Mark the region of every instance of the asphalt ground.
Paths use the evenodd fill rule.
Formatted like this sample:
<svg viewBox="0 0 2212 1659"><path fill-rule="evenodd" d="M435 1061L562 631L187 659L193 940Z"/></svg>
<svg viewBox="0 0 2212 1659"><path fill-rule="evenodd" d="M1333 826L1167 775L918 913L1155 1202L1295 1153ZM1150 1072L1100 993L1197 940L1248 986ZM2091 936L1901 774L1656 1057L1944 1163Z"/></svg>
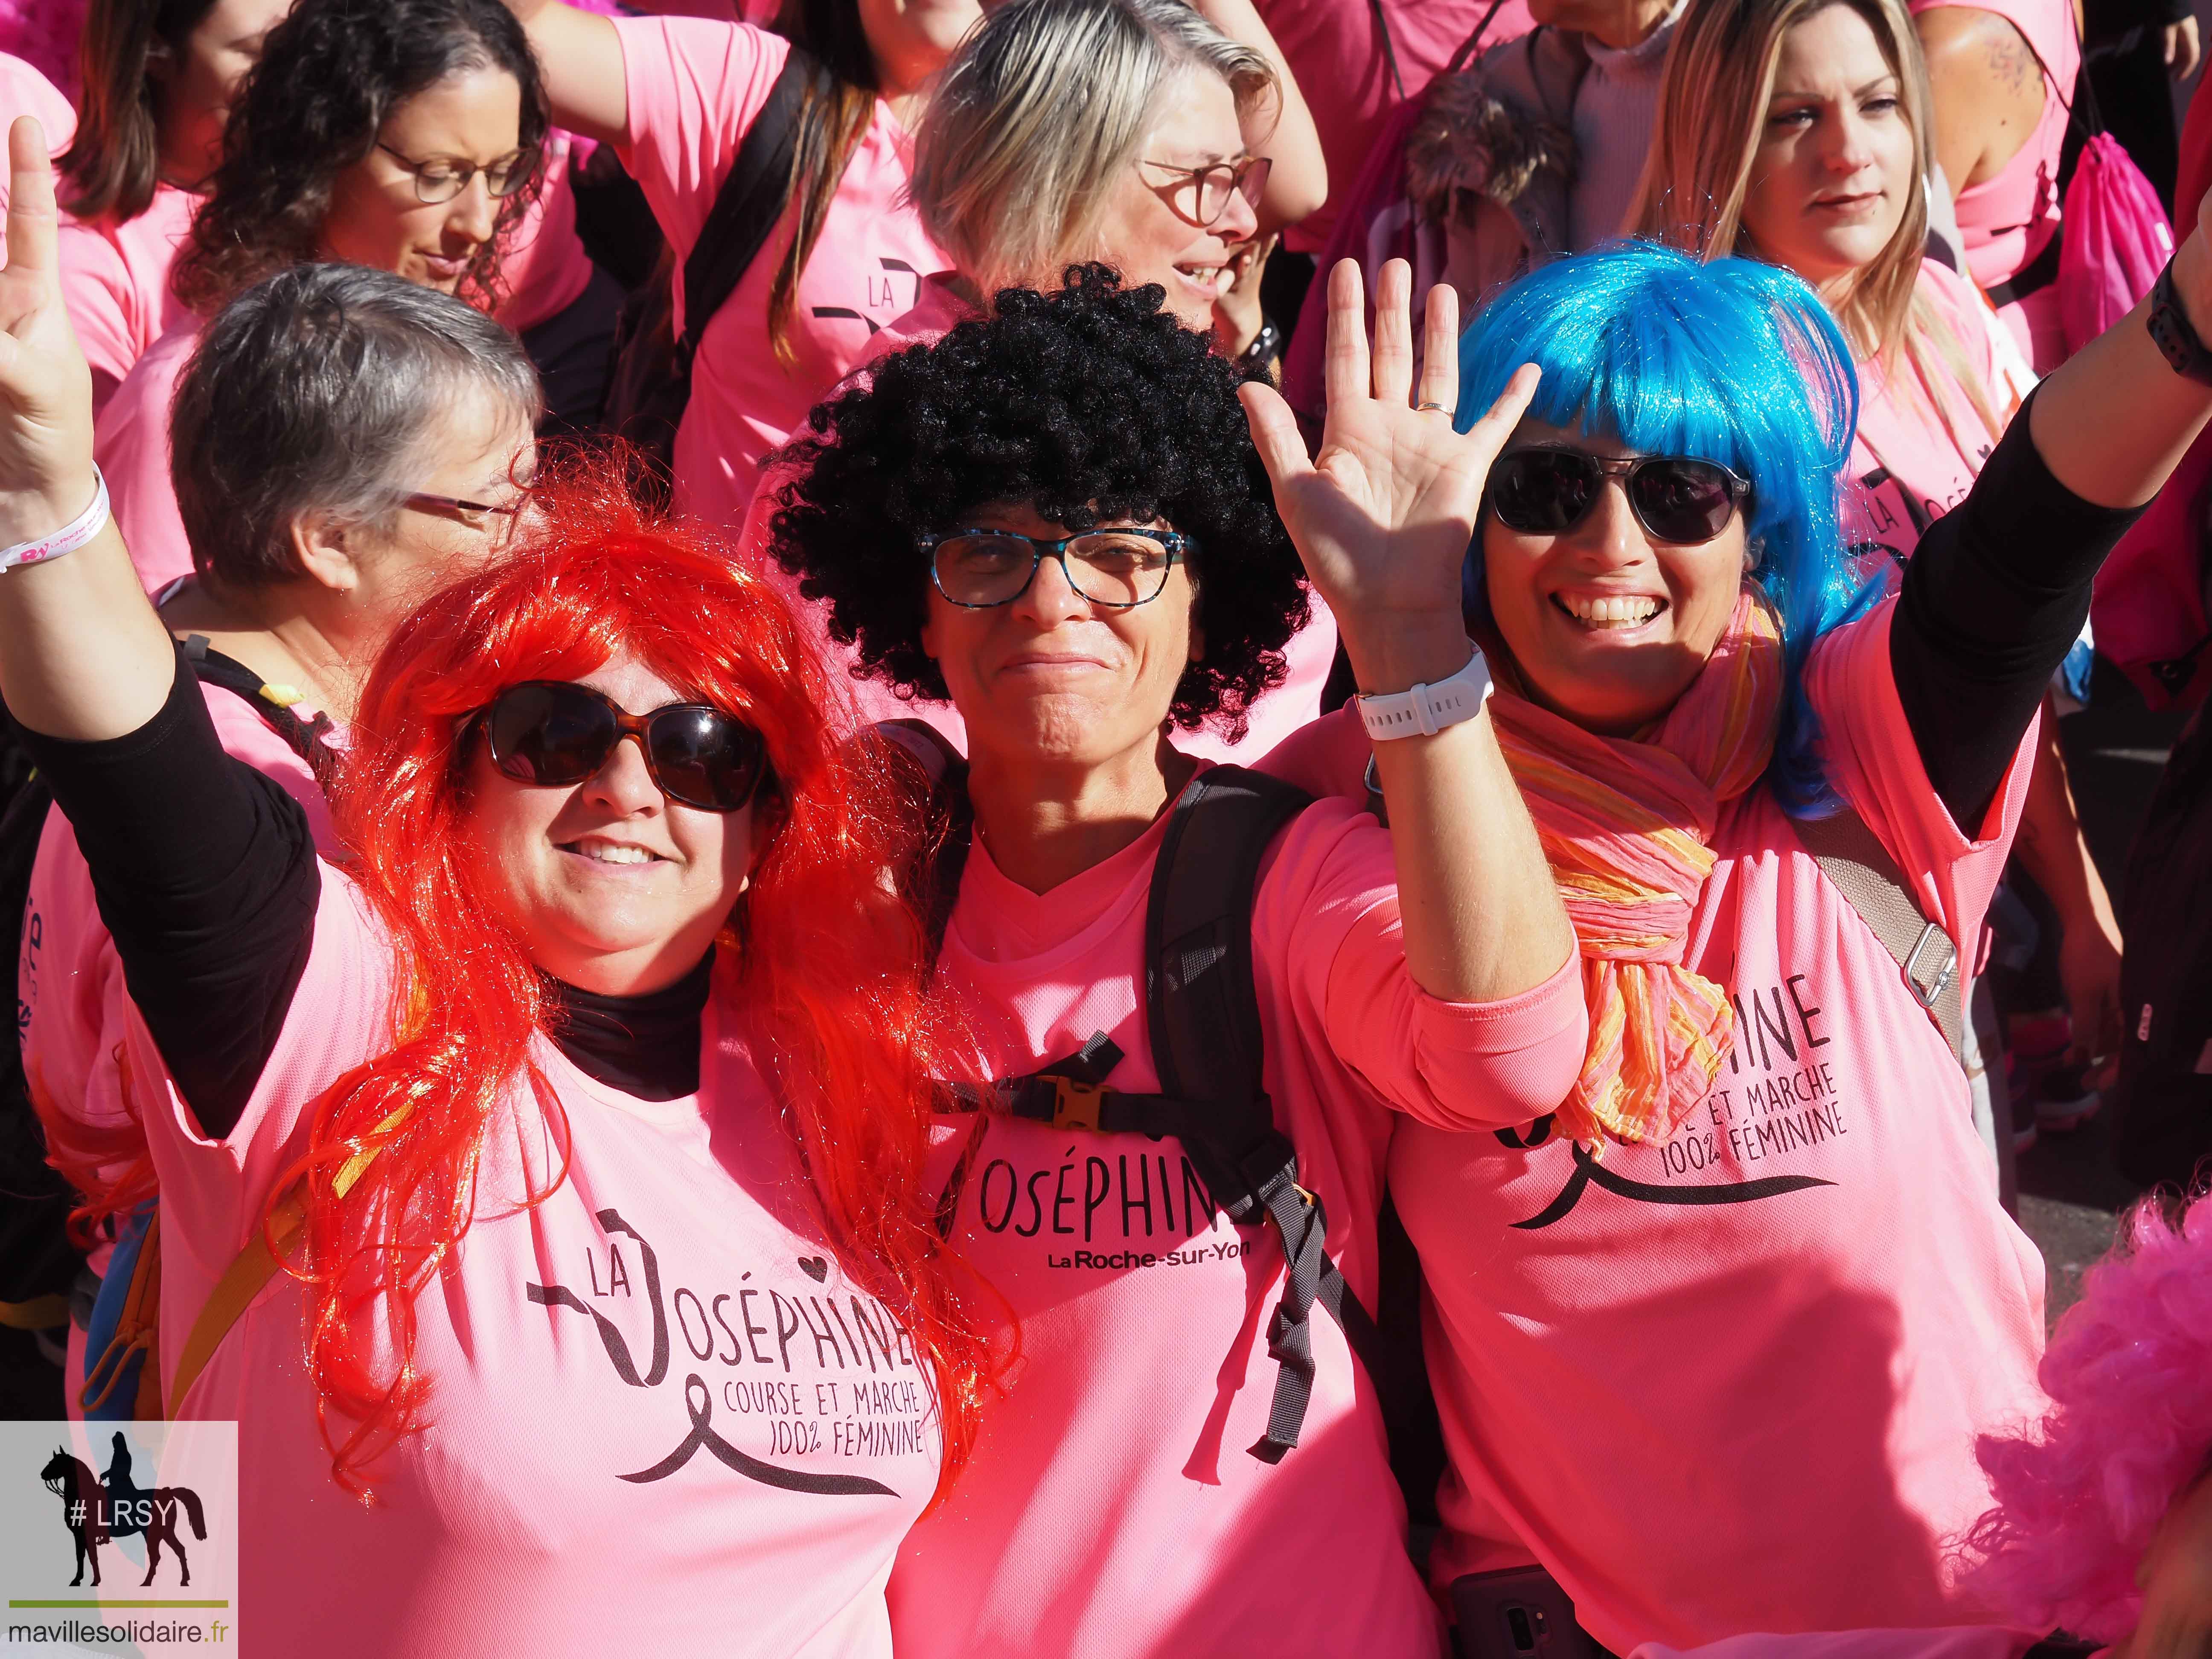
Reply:
<svg viewBox="0 0 2212 1659"><path fill-rule="evenodd" d="M2112 1240L2117 1215L2138 1196L2138 1189L2112 1170L2106 1151L2106 1121L2101 1114L2078 1130L2064 1135L2041 1133L2035 1146L2019 1158L2020 1223L2043 1254L2046 1269L2046 1326L2051 1326L2078 1298L2082 1273L2106 1250Z"/></svg>
<svg viewBox="0 0 2212 1659"><path fill-rule="evenodd" d="M2170 710L2152 713L2123 677L2101 658L2096 663L2088 708L2060 721L2060 738L2086 839L2118 908L2123 904L2126 853L2185 716ZM2020 1219L2046 1261L2046 1317L2051 1323L2078 1298L2081 1273L2111 1245L2117 1214L2140 1195L2140 1189L2113 1170L2109 1158L2106 1119L2101 1113L2075 1133L2039 1134L2036 1146L2019 1158Z"/></svg>

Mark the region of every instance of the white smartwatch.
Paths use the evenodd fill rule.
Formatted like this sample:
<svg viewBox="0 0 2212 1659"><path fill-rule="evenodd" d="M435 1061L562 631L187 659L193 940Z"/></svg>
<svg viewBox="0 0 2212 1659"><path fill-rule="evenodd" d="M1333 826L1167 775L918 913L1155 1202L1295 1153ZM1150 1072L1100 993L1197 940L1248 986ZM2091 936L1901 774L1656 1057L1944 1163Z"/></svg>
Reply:
<svg viewBox="0 0 2212 1659"><path fill-rule="evenodd" d="M1466 666L1448 679L1431 684L1417 684L1403 693L1359 696L1355 700L1368 738L1377 741L1415 736L1432 736L1443 729L1474 717L1483 708L1492 691L1492 678L1483 655L1470 640L1470 658Z"/></svg>

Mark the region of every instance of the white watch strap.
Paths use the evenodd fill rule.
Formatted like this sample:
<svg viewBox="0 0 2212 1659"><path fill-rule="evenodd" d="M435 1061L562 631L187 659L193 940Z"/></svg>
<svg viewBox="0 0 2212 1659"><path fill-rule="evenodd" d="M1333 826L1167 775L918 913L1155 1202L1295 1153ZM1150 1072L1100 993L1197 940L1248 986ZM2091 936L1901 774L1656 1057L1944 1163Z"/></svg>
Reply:
<svg viewBox="0 0 2212 1659"><path fill-rule="evenodd" d="M1356 702L1369 738L1378 741L1414 736L1429 736L1479 714L1491 695L1492 678L1483 655L1470 641L1470 659L1465 667L1446 680L1431 684L1417 684L1403 693L1359 696Z"/></svg>

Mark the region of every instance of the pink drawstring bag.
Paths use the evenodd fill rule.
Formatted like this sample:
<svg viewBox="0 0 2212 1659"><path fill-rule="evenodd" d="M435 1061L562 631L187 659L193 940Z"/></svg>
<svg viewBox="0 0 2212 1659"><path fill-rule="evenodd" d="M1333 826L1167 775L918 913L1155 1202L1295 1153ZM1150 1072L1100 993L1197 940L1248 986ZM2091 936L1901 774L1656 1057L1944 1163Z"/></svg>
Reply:
<svg viewBox="0 0 2212 1659"><path fill-rule="evenodd" d="M2099 131L2087 140L2065 195L2062 222L2063 239L2057 280L2061 318L2068 353L2077 351L2124 316L2148 294L2175 250L2172 229L2153 187L2111 134Z"/></svg>

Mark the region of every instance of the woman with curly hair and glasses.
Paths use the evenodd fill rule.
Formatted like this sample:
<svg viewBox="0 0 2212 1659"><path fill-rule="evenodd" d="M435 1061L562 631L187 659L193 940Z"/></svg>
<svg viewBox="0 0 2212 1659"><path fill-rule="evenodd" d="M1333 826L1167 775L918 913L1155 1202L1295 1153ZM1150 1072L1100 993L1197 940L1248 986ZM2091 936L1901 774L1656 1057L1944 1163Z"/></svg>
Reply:
<svg viewBox="0 0 2212 1659"><path fill-rule="evenodd" d="M169 1415L240 1421L240 1589L272 1650L407 1659L465 1651L889 1656L884 1585L900 1540L963 1461L987 1364L925 1190L931 1042L914 920L879 878L897 849L890 801L822 718L823 678L777 593L701 538L645 525L614 483L553 492L514 553L430 596L393 634L362 693L355 767L335 799L344 866L319 860L300 805L270 777L223 755L191 675L138 587L91 462L88 378L57 293L45 149L27 119L12 131L13 192L0 311L0 545L21 566L0 588L0 692L75 832L123 969L129 1074L161 1189L161 1383Z"/></svg>
<svg viewBox="0 0 2212 1659"><path fill-rule="evenodd" d="M501 296L500 260L507 238L523 217L549 124L534 58L519 26L498 0L308 0L272 32L229 121L224 155L172 279L194 318L170 331L137 365L98 418L98 453L136 563L149 592L190 572L192 560L169 483L169 415L175 384L205 319L234 295L286 266L319 259L373 265L491 310Z"/></svg>
<svg viewBox="0 0 2212 1659"><path fill-rule="evenodd" d="M1306 570L1337 614L1370 712L1401 737L1376 756L1390 832L1354 804L1307 797L1184 752L1174 739L1213 717L1232 732L1276 674L1308 599L1228 363L1143 289L1089 266L1060 292L1002 291L994 313L878 362L869 382L819 409L775 523L777 552L870 672L958 708L970 749L945 786L952 818L935 886L949 898L935 969L992 1083L939 1124L940 1216L1020 1321L1021 1369L947 1505L914 1533L891 1582L894 1632L901 1655L1436 1654L1437 1617L1411 1564L1375 1392L1353 1355L1377 1289L1376 1228L1387 1144L1407 1116L1459 1130L1526 1122L1571 1085L1586 1036L1570 933L1483 710L1484 677L1459 621L1458 574L1490 456L1531 392L1517 381L1469 434L1454 434L1450 296L1431 296L1426 374L1414 408L1408 282L1401 265L1380 296L1371 381L1358 300L1339 315L1328 453L1277 487ZM1251 968L1234 1028L1201 1018L1174 1075L1167 1057L1196 1005L1159 989L1147 928L1184 931L1149 895L1222 849L1233 802L1266 803L1237 842L1252 863L1215 884L1226 951ZM1224 1095L1204 1050L1255 1047Z"/></svg>

